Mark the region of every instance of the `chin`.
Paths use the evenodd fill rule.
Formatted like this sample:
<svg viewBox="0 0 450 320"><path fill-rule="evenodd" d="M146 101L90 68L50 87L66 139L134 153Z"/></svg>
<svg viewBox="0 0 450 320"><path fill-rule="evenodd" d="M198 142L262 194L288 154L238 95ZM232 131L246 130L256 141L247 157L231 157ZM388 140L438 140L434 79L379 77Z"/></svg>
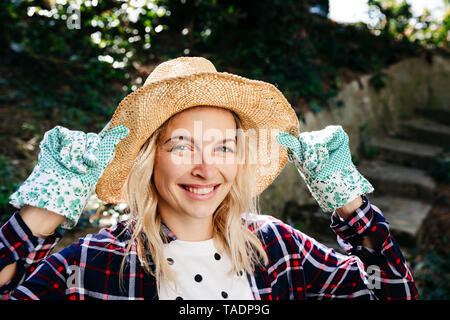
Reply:
<svg viewBox="0 0 450 320"><path fill-rule="evenodd" d="M185 212L190 216L194 218L202 219L211 217L213 215L217 208L203 208L189 207L191 208L186 208Z"/></svg>

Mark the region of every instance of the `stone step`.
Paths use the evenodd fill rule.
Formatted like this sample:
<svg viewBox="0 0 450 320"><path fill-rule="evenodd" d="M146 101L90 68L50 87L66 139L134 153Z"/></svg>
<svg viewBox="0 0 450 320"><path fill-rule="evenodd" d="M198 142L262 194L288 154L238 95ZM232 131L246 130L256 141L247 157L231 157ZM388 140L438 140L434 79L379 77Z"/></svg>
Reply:
<svg viewBox="0 0 450 320"><path fill-rule="evenodd" d="M439 157L443 152L443 147L420 143L398 138L388 137L373 137L369 143L369 147L374 147L378 151L374 158L391 163L414 167L421 169L428 169L438 156Z"/></svg>
<svg viewBox="0 0 450 320"><path fill-rule="evenodd" d="M433 206L429 203L424 201L389 195L378 195L375 192L367 195L371 203L379 208L389 223L390 229L396 240L402 246L413 247L417 245L417 241L420 229L424 220ZM326 214L320 211L311 214L311 223L317 227L313 231L317 231L319 225L322 230L329 230L330 220L330 214ZM339 246L329 235L327 231L324 236L314 238L326 245L339 251L341 251Z"/></svg>
<svg viewBox="0 0 450 320"><path fill-rule="evenodd" d="M415 168L411 168L395 164L392 164L376 160L370 161L363 161L357 166L359 171L374 187L378 195L379 194L396 195L416 199L420 199L428 201L434 201L436 184L433 178L428 175L425 170Z"/></svg>
<svg viewBox="0 0 450 320"><path fill-rule="evenodd" d="M416 109L415 110L415 114L419 116L424 117L431 120L447 125L450 125L450 108L448 109L425 108L418 108Z"/></svg>
<svg viewBox="0 0 450 320"><path fill-rule="evenodd" d="M445 147L450 147L450 126L439 123L429 119L423 118L412 118L414 119L405 120L401 126L401 130L398 135L401 137L421 143L425 143Z"/></svg>
<svg viewBox="0 0 450 320"><path fill-rule="evenodd" d="M379 208L390 224L390 229L400 245L411 246L415 246L420 229L425 219L432 208L432 204L428 202L390 195L379 196L369 194L368 197L371 203Z"/></svg>

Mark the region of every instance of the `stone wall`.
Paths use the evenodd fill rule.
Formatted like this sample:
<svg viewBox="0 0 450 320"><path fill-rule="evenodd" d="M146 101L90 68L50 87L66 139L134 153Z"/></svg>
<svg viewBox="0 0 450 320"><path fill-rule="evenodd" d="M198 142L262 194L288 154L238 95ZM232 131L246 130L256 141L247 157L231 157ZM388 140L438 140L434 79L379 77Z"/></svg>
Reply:
<svg viewBox="0 0 450 320"><path fill-rule="evenodd" d="M401 120L413 117L413 111L417 108L427 108L446 109L450 108L450 59L439 56L434 56L430 64L423 58L416 58L406 59L381 71L387 75L383 79L385 83L385 87L377 91L370 83L371 75L365 75L360 78L345 85L336 97L329 101L330 107L319 113L309 112L303 115L304 121L300 121L301 131L310 131L322 129L328 125L341 125L348 134L350 139L350 146L353 156L359 158L358 149L363 134L377 135L393 133L398 131ZM307 189L305 184L293 164L288 163L274 182L260 196L262 212L283 218L283 211L286 203L290 201L300 206L315 205L316 203ZM361 130L362 126L366 127L365 131Z"/></svg>

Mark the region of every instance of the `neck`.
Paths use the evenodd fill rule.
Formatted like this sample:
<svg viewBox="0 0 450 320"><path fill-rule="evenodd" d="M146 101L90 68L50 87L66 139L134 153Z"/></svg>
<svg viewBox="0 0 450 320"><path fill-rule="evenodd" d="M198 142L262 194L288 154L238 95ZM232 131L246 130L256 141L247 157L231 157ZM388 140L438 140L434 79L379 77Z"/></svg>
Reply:
<svg viewBox="0 0 450 320"><path fill-rule="evenodd" d="M162 219L169 229L176 235L177 239L185 241L201 241L208 240L213 238L213 225L212 216L204 218L196 218L183 216L175 214L167 214L163 212L160 212Z"/></svg>

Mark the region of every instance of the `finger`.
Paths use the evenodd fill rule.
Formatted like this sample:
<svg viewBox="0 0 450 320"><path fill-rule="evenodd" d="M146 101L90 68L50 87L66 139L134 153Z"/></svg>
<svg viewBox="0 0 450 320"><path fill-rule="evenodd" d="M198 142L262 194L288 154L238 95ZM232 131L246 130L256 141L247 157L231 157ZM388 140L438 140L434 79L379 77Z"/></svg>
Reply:
<svg viewBox="0 0 450 320"><path fill-rule="evenodd" d="M110 129L106 135L102 139L100 144L99 159L99 166L104 169L112 160L114 157L116 148L120 141L127 137L130 131L126 126L122 125L118 125Z"/></svg>
<svg viewBox="0 0 450 320"><path fill-rule="evenodd" d="M40 144L40 148L44 153L55 154L53 155L59 154L60 149L59 138L61 126L57 126L52 129L46 132Z"/></svg>
<svg viewBox="0 0 450 320"><path fill-rule="evenodd" d="M316 172L320 171L323 167L327 165L329 161L329 154L326 146L317 144L315 145L308 145L305 149L304 157L305 155L304 167L311 172Z"/></svg>
<svg viewBox="0 0 450 320"><path fill-rule="evenodd" d="M325 134L326 139L325 143L328 151L330 152L335 150L341 147L343 144L348 143L348 136L342 128L341 126L329 126L324 129L328 131L326 135Z"/></svg>
<svg viewBox="0 0 450 320"><path fill-rule="evenodd" d="M302 146L301 143L298 138L295 137L285 132L281 132L276 136L277 140L279 143L287 148L288 156L292 157L294 152L294 154L299 158L299 162L303 160L302 150ZM291 157L290 160L292 160Z"/></svg>
<svg viewBox="0 0 450 320"><path fill-rule="evenodd" d="M299 140L303 148L303 154L304 160L303 165L305 169L311 172L316 172L320 170L328 161L329 155L326 145L327 138L329 134L326 129L323 129L319 131L305 132L299 135Z"/></svg>
<svg viewBox="0 0 450 320"><path fill-rule="evenodd" d="M309 132L301 134L299 139L303 142L304 149L303 152L305 158L304 163L304 167L311 172L318 172L323 168L327 166L330 161L332 153L335 153L334 150L339 149L344 141L345 133L340 125L335 126L328 126L321 130Z"/></svg>
<svg viewBox="0 0 450 320"><path fill-rule="evenodd" d="M111 121L109 121L100 132L98 135L98 136L100 139L101 141L103 138L106 134L111 124Z"/></svg>
<svg viewBox="0 0 450 320"><path fill-rule="evenodd" d="M94 133L88 133L86 137L86 149L83 155L83 161L87 166L92 168L93 167L97 166L99 162L99 158L100 140L99 135L98 135Z"/></svg>
<svg viewBox="0 0 450 320"><path fill-rule="evenodd" d="M85 173L87 170L87 166L83 162L83 154L86 148L86 134L81 131L73 131L63 128L66 130L61 130L60 138L61 150L59 154L60 156L60 162L68 169L76 173Z"/></svg>
<svg viewBox="0 0 450 320"><path fill-rule="evenodd" d="M311 134L307 133L303 133L305 134L300 135L300 139L302 140L304 148L303 147L303 151L304 161L303 162L304 168L308 170L308 171L312 171L317 167L319 160L317 152L318 148L321 145L314 143L313 139L311 142Z"/></svg>

